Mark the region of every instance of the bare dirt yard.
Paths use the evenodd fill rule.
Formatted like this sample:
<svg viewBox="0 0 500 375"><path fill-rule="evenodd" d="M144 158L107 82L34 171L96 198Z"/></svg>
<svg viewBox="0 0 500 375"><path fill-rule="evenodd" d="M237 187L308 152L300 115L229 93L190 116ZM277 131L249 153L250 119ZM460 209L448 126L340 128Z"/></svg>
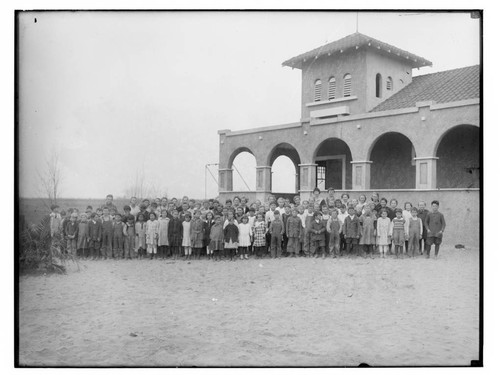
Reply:
<svg viewBox="0 0 500 375"><path fill-rule="evenodd" d="M470 249L462 250L444 247L438 259L327 259L297 258L250 260L232 262L151 260L113 261L80 261L80 270L72 264L67 275L22 276L19 285L19 365L38 366L357 366L361 363L372 365L470 365L470 361L479 358L479 251Z"/></svg>

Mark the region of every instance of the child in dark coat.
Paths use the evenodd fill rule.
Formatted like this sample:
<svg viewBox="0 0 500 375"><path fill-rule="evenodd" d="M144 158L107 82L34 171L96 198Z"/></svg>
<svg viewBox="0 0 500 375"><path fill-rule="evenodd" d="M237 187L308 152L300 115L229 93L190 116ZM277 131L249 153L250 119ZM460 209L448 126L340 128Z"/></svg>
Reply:
<svg viewBox="0 0 500 375"><path fill-rule="evenodd" d="M102 225L101 221L97 218L97 214L93 212L90 216L89 227L89 247L92 259L95 260L99 259L100 255L100 248L102 232Z"/></svg>
<svg viewBox="0 0 500 375"><path fill-rule="evenodd" d="M224 244L225 254L226 258L228 258L232 261L235 255L236 249L238 248L238 244L239 230L236 222L233 216L229 215L227 224L224 229Z"/></svg>
<svg viewBox="0 0 500 375"><path fill-rule="evenodd" d="M323 259L326 257L325 244L326 243L325 238L326 227L325 223L322 219L323 215L321 212L317 211L314 215L314 219L311 223L309 227L311 248L311 254L318 258L320 253L321 253Z"/></svg>
<svg viewBox="0 0 500 375"><path fill-rule="evenodd" d="M359 219L355 213L354 207L350 206L348 210L348 216L345 218L343 226L343 231L346 244L346 251L348 255L352 254L353 250L357 248L359 239L361 235L361 227Z"/></svg>
<svg viewBox="0 0 500 375"><path fill-rule="evenodd" d="M177 260L182 253L181 249L182 243L183 230L181 218L180 220L179 216L179 212L175 209L171 211L172 218L169 222L168 229L168 233L169 243L171 247L173 259Z"/></svg>
<svg viewBox="0 0 500 375"><path fill-rule="evenodd" d="M279 211L275 209L274 214L274 220L270 224L269 231L271 235L271 241L270 245L271 253L271 257L275 259L277 258L281 258L281 244L283 235L285 230L283 222Z"/></svg>

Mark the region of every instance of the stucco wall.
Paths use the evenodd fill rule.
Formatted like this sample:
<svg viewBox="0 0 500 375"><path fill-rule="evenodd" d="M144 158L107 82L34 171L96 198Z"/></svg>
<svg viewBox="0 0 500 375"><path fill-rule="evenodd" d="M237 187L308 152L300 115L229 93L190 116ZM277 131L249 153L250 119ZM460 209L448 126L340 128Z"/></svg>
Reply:
<svg viewBox="0 0 500 375"><path fill-rule="evenodd" d="M429 210L432 200L438 200L440 203L440 211L444 214L447 225L443 242L445 246L453 246L457 244L462 244L468 247L473 247L478 248L480 239L480 195L478 189L456 189L458 190L449 189L447 190L432 190L426 191L404 190L378 190L380 197L384 197L389 200L393 198L397 199L401 208L405 201L408 201L415 205L421 200L425 201ZM223 199L232 198L236 195L244 195L249 198L250 202L255 201L255 192L237 192L233 193L224 193L220 194L219 199ZM352 197L359 197L359 195L364 194L370 199L372 190L368 191L356 191L348 190L347 193ZM301 194L301 199L305 199L310 196L307 194ZM336 197L339 197L343 191L336 191ZM322 196L326 197L327 193L323 191ZM278 193L273 194L278 197Z"/></svg>
<svg viewBox="0 0 500 375"><path fill-rule="evenodd" d="M314 84L317 79L321 79L322 83L321 100L327 100L328 84L330 77L334 76L336 79L336 98L344 97L344 92L343 87L345 74L350 73L352 77L351 82L351 96L358 96L357 100L353 102L349 102L350 114L362 113L366 112L365 94L366 80L366 64L364 51L337 53L335 56L319 58L306 66L302 68L302 118L309 118L309 113L311 109L304 104L314 102ZM340 103L332 106L346 105Z"/></svg>
<svg viewBox="0 0 500 375"><path fill-rule="evenodd" d="M220 138L219 160L220 168L231 168L231 157L239 151L249 151L257 158L257 166L266 166L270 158L270 154L276 145L286 142L296 149L302 163L313 163L316 152L321 143L329 138L336 138L341 139L348 145L352 155L352 160L370 160L371 152L378 138L385 133L394 132L400 133L409 138L415 149L416 157L427 157L436 156L436 152L441 139L447 131L458 125L466 124L479 127L479 103L432 110L428 107L415 108L414 112L391 115L387 113L380 113L380 117L363 118L362 116L351 116L319 125L311 125L307 123L297 123L268 128L260 128L237 132L221 131Z"/></svg>
<svg viewBox="0 0 500 375"><path fill-rule="evenodd" d="M396 60L392 57L385 55L376 52L376 48L372 48L367 51L366 56L367 77L366 98L366 106L367 112L400 90L407 85L412 82L412 69L410 65L402 60ZM382 94L381 98L376 98L376 86L375 82L377 73L380 73L382 77ZM390 91L387 90L386 83L389 76L392 78L393 85L393 89Z"/></svg>

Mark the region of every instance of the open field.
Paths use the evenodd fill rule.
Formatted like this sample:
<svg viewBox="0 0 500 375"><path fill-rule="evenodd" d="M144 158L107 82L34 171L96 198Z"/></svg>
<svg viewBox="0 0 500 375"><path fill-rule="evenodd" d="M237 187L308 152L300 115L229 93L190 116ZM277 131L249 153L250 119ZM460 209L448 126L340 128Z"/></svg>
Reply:
<svg viewBox="0 0 500 375"><path fill-rule="evenodd" d="M467 365L479 356L479 250L459 250L445 246L439 259L321 259L303 258L267 259L230 262L137 260L131 261L81 261L79 271L73 265L67 275L22 276L20 280L19 311L19 365L47 366L356 366L363 362L372 365Z"/></svg>

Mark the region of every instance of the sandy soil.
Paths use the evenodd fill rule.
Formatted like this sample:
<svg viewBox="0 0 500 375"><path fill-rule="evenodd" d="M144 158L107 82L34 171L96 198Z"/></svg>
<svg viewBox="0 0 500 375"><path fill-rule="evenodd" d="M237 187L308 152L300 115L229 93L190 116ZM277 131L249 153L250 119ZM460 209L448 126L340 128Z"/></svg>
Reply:
<svg viewBox="0 0 500 375"><path fill-rule="evenodd" d="M22 276L20 283L20 337L19 358L21 365L46 366L355 366L363 362L372 365L470 365L470 361L479 357L479 250L458 250L444 247L440 259L339 259L270 259L215 263L210 261L83 261L79 272L73 266L68 275Z"/></svg>

